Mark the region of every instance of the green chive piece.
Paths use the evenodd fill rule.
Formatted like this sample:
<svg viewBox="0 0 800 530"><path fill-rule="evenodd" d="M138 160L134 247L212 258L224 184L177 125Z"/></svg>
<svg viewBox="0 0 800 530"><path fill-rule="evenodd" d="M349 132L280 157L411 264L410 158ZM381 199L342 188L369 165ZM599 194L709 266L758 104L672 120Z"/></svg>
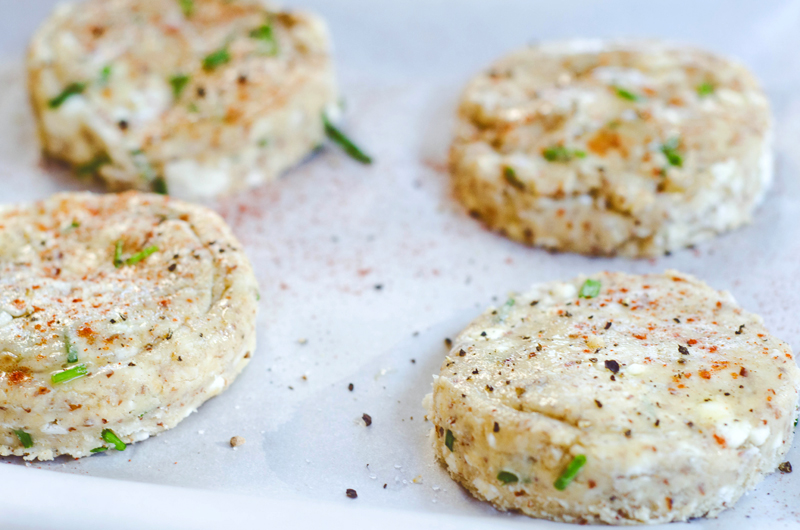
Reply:
<svg viewBox="0 0 800 530"><path fill-rule="evenodd" d="M139 262L151 255L160 249L156 246L150 246L135 254L124 261L124 265L134 265Z"/></svg>
<svg viewBox="0 0 800 530"><path fill-rule="evenodd" d="M168 195L168 189L166 181L163 177L156 177L152 183L152 189L154 193L165 195Z"/></svg>
<svg viewBox="0 0 800 530"><path fill-rule="evenodd" d="M669 164L678 167L682 167L683 161L682 155L678 151L678 147L680 143L679 138L671 138L660 147L661 151L666 157Z"/></svg>
<svg viewBox="0 0 800 530"><path fill-rule="evenodd" d="M81 364L65 370L51 374L51 380L53 384L65 383L84 376L88 375L88 370L85 364Z"/></svg>
<svg viewBox="0 0 800 530"><path fill-rule="evenodd" d="M101 446L90 450L91 453L98 453L103 452L108 450L108 447L104 446Z"/></svg>
<svg viewBox="0 0 800 530"><path fill-rule="evenodd" d="M187 107L188 111L192 113L198 113L199 111L199 107L194 102L190 102L188 106Z"/></svg>
<svg viewBox="0 0 800 530"><path fill-rule="evenodd" d="M123 265L122 252L122 248L123 244L122 240L117 240L115 244L115 248L113 262L115 268L119 268Z"/></svg>
<svg viewBox="0 0 800 530"><path fill-rule="evenodd" d="M506 166L503 173L505 180L513 187L523 191L525 190L525 184L518 178L514 169L510 166Z"/></svg>
<svg viewBox="0 0 800 530"><path fill-rule="evenodd" d="M453 448L455 440L455 438L451 430L447 429L445 439L445 444L448 449L452 452L453 452Z"/></svg>
<svg viewBox="0 0 800 530"><path fill-rule="evenodd" d="M193 14L195 6L193 0L179 0L179 4L184 15L188 18Z"/></svg>
<svg viewBox="0 0 800 530"><path fill-rule="evenodd" d="M57 96L49 100L48 104L51 109L59 108L70 96L81 94L86 88L86 83L71 83Z"/></svg>
<svg viewBox="0 0 800 530"><path fill-rule="evenodd" d="M249 34L251 38L261 41L264 45L264 52L268 55L276 55L278 51L278 44L273 31L271 24L264 24L253 30Z"/></svg>
<svg viewBox="0 0 800 530"><path fill-rule="evenodd" d="M31 435L24 431L25 430L14 430L14 432L20 441L24 448L29 448L33 446L33 441Z"/></svg>
<svg viewBox="0 0 800 530"><path fill-rule="evenodd" d="M220 66L230 61L230 55L227 48L222 48L210 54L204 58L203 63L203 69L207 71L211 71Z"/></svg>
<svg viewBox="0 0 800 530"><path fill-rule="evenodd" d="M102 166L111 163L111 160L107 153L104 152L97 155L87 163L76 166L75 171L80 176L87 176L96 174Z"/></svg>
<svg viewBox="0 0 800 530"><path fill-rule="evenodd" d="M497 476L497 479L504 484L510 484L518 482L520 480L516 474L506 471L500 471Z"/></svg>
<svg viewBox="0 0 800 530"><path fill-rule="evenodd" d="M634 102L640 99L637 95L632 92L620 87L615 87L615 89L617 96L623 99Z"/></svg>
<svg viewBox="0 0 800 530"><path fill-rule="evenodd" d="M106 65L101 69L100 76L100 82L102 85L106 85L110 79L112 72L112 65Z"/></svg>
<svg viewBox="0 0 800 530"><path fill-rule="evenodd" d="M568 465L564 471L555 482L554 486L557 490L562 491L570 484L577 475L579 471L586 463L586 455L576 455Z"/></svg>
<svg viewBox="0 0 800 530"><path fill-rule="evenodd" d="M700 97L704 97L713 94L715 90L715 86L710 82L706 82L697 86L696 90Z"/></svg>
<svg viewBox="0 0 800 530"><path fill-rule="evenodd" d="M593 298L599 295L601 288L601 283L599 280L587 279L581 287L578 295L580 299L581 298Z"/></svg>
<svg viewBox="0 0 800 530"><path fill-rule="evenodd" d="M190 81L190 77L186 75L179 74L169 78L169 82L172 88L173 92L174 99L178 99L183 91L186 87Z"/></svg>
<svg viewBox="0 0 800 530"><path fill-rule="evenodd" d="M322 117L326 135L334 142L338 144L350 157L364 164L372 164L372 158L366 154L336 127L331 123L327 116L323 113Z"/></svg>
<svg viewBox="0 0 800 530"><path fill-rule="evenodd" d="M561 145L557 145L552 147L544 149L542 152L543 157L550 162L568 162L575 158L585 158L586 154L584 151L575 149L568 149Z"/></svg>
<svg viewBox="0 0 800 530"><path fill-rule="evenodd" d="M76 228L80 227L80 223L77 220L73 220L70 226L72 228Z"/></svg>
<svg viewBox="0 0 800 530"><path fill-rule="evenodd" d="M125 451L126 445L112 430L108 429L104 429L101 434L102 438L107 442L113 444L118 451Z"/></svg>
<svg viewBox="0 0 800 530"><path fill-rule="evenodd" d="M78 360L78 352L77 348L70 338L68 332L65 332L64 339L65 343L65 347L67 354L67 363L76 363Z"/></svg>

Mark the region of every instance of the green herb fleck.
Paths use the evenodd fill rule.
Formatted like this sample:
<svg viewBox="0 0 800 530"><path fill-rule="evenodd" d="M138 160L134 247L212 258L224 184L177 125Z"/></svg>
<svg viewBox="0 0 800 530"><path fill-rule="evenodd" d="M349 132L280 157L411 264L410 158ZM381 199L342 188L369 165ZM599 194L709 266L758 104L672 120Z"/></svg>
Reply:
<svg viewBox="0 0 800 530"><path fill-rule="evenodd" d="M497 479L504 484L510 484L518 482L519 478L516 474L506 471L500 471L497 476Z"/></svg>
<svg viewBox="0 0 800 530"><path fill-rule="evenodd" d="M504 169L503 174L506 181L513 187L523 191L525 190L525 184L518 178L514 169L507 165Z"/></svg>
<svg viewBox="0 0 800 530"><path fill-rule="evenodd" d="M193 0L178 0L182 11L184 15L188 18L193 14L195 6Z"/></svg>
<svg viewBox="0 0 800 530"><path fill-rule="evenodd" d="M104 446L101 446L90 450L91 453L98 453L103 452L108 450L108 447Z"/></svg>
<svg viewBox="0 0 800 530"><path fill-rule="evenodd" d="M124 265L134 265L139 262L143 260L152 254L158 251L160 249L156 246L150 246L135 254L124 261Z"/></svg>
<svg viewBox="0 0 800 530"><path fill-rule="evenodd" d="M125 451L126 445L112 430L108 429L104 429L101 434L102 438L107 442L113 444L118 451Z"/></svg>
<svg viewBox="0 0 800 530"><path fill-rule="evenodd" d="M31 435L24 431L25 430L14 430L14 432L20 441L24 448L29 448L33 446L33 441Z"/></svg>
<svg viewBox="0 0 800 530"><path fill-rule="evenodd" d="M260 301L261 297L260 298L260 294L258 291L256 294L256 300L259 301Z"/></svg>
<svg viewBox="0 0 800 530"><path fill-rule="evenodd" d="M564 471L555 482L554 486L557 490L562 491L569 485L576 476L582 467L586 462L586 455L576 455L568 465Z"/></svg>
<svg viewBox="0 0 800 530"><path fill-rule="evenodd" d="M173 76L169 78L169 82L172 88L174 98L178 99L183 91L186 87L190 81L190 77L186 75L179 74Z"/></svg>
<svg viewBox="0 0 800 530"><path fill-rule="evenodd" d="M86 83L71 83L57 96L49 100L48 104L51 109L59 108L70 96L81 94L86 88Z"/></svg>
<svg viewBox="0 0 800 530"><path fill-rule="evenodd" d="M581 298L593 298L599 295L601 288L601 283L599 280L587 279L581 287L578 295L580 299Z"/></svg>
<svg viewBox="0 0 800 530"><path fill-rule="evenodd" d="M544 158L551 162L568 162L575 158L585 158L586 154L584 151L575 149L573 150L568 149L561 145L557 145L552 147L544 149L542 152Z"/></svg>
<svg viewBox="0 0 800 530"><path fill-rule="evenodd" d="M81 364L63 371L54 373L51 376L51 383L56 384L65 383L70 381L88 375L88 370L85 364Z"/></svg>
<svg viewBox="0 0 800 530"><path fill-rule="evenodd" d="M623 99L634 102L640 99L637 95L632 92L620 87L615 87L615 89L617 96Z"/></svg>
<svg viewBox="0 0 800 530"><path fill-rule="evenodd" d="M261 147L265 147L269 145L269 139L267 138L262 138L258 140L258 146Z"/></svg>
<svg viewBox="0 0 800 530"><path fill-rule="evenodd" d="M203 63L203 69L207 71L211 71L220 66L229 62L230 60L230 55L227 48L222 48L210 54L204 58Z"/></svg>
<svg viewBox="0 0 800 530"><path fill-rule="evenodd" d="M198 113L199 111L199 109L195 102L190 102L188 106L187 107L188 111L192 113Z"/></svg>
<svg viewBox="0 0 800 530"><path fill-rule="evenodd" d="M140 149L131 151L132 160L140 175L146 182L152 183L158 176L153 168L144 152Z"/></svg>
<svg viewBox="0 0 800 530"><path fill-rule="evenodd" d="M453 452L453 448L455 440L455 438L451 430L447 429L445 439L445 444L448 449L452 452Z"/></svg>
<svg viewBox="0 0 800 530"><path fill-rule="evenodd" d="M77 348L70 338L68 333L65 332L64 339L65 343L65 347L67 354L67 363L74 363L78 361L78 352Z"/></svg>
<svg viewBox="0 0 800 530"><path fill-rule="evenodd" d="M152 183L152 188L153 192L164 195L168 195L168 189L166 181L163 177L156 177Z"/></svg>
<svg viewBox="0 0 800 530"><path fill-rule="evenodd" d="M113 262L115 268L120 268L124 263L122 257L122 248L123 244L122 240L118 240L115 242L115 246Z"/></svg>
<svg viewBox="0 0 800 530"><path fill-rule="evenodd" d="M278 51L278 44L273 31L271 24L264 24L255 29L250 32L249 36L262 42L264 46L264 52L268 55L276 55Z"/></svg>
<svg viewBox="0 0 800 530"><path fill-rule="evenodd" d="M359 148L336 127L331 123L327 116L323 113L322 117L326 135L334 142L338 144L349 156L358 161L365 164L372 164L372 159Z"/></svg>
<svg viewBox="0 0 800 530"><path fill-rule="evenodd" d="M678 167L682 167L683 161L682 155L678 151L678 147L680 143L679 138L671 138L660 147L661 151L666 157L669 164Z"/></svg>
<svg viewBox="0 0 800 530"><path fill-rule="evenodd" d="M716 87L712 83L708 82L701 83L703 84L698 85L696 89L699 96L702 97L708 96L714 93Z"/></svg>
<svg viewBox="0 0 800 530"><path fill-rule="evenodd" d="M96 174L102 166L111 163L111 160L107 153L103 152L95 156L93 159L86 163L76 166L75 169L76 173L80 176L87 176Z"/></svg>
<svg viewBox="0 0 800 530"><path fill-rule="evenodd" d="M77 228L81 225L80 224L77 220L73 220L71 223L70 227L73 228Z"/></svg>
<svg viewBox="0 0 800 530"><path fill-rule="evenodd" d="M109 82L112 72L112 65L106 65L101 69L100 76L100 84L105 85Z"/></svg>

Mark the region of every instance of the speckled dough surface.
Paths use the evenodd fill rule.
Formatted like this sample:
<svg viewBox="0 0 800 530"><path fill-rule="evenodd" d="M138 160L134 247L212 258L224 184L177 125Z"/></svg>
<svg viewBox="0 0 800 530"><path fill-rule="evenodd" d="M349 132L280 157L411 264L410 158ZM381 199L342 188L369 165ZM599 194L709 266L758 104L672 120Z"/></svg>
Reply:
<svg viewBox="0 0 800 530"><path fill-rule="evenodd" d="M310 14L269 9L259 2L212 0L93 0L59 6L33 37L28 56L29 86L45 154L72 164L79 175L98 173L112 189L169 190L170 194L184 198L216 196L253 186L272 179L307 156L324 138L322 112L338 102L326 26L321 19Z"/></svg>
<svg viewBox="0 0 800 530"><path fill-rule="evenodd" d="M539 285L497 309L488 310L457 337L426 400L435 452L453 477L475 495L503 510L518 510L530 516L569 522L625 524L670 522L719 513L776 468L791 444L800 384L800 374L788 345L768 334L760 318L739 308L730 293L717 291L688 275L670 271L660 275L597 274L590 279L600 282L600 293L591 298L580 298L585 278ZM587 458L574 480L561 491L554 484L579 454Z"/></svg>
<svg viewBox="0 0 800 530"><path fill-rule="evenodd" d="M81 458L97 447L114 447L101 437L107 428L126 443L139 441L174 426L209 398L223 391L245 367L254 349L257 285L248 259L222 219L210 210L157 195L129 192L122 194L63 193L39 203L0 207L0 453L47 460L64 453ZM27 448L16 430L31 436L32 445Z"/></svg>
<svg viewBox="0 0 800 530"><path fill-rule="evenodd" d="M587 254L650 257L696 243L749 222L772 179L771 122L769 103L754 77L741 65L704 51L649 41L634 42L567 41L529 47L501 60L470 82L462 96L450 161L456 195L473 215L510 238L532 245Z"/></svg>

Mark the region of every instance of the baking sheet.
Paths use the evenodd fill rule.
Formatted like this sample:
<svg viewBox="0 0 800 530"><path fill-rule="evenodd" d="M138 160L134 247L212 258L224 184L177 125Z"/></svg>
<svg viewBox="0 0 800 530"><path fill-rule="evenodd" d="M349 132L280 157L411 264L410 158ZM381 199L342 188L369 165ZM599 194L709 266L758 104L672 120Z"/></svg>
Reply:
<svg viewBox="0 0 800 530"><path fill-rule="evenodd" d="M193 515L198 529L211 491L220 499L237 499L218 508L231 520L268 509L271 521L294 520L298 526L341 526L383 515L379 523L387 529L414 524L468 527L525 525L530 528L568 527L501 513L473 499L434 462L421 403L446 351L443 344L487 306L535 283L608 269L642 273L674 268L700 276L716 288L731 290L743 307L763 315L770 330L800 351L799 237L800 199L798 140L800 132L800 1L675 1L667 3L563 0L556 2L454 0L387 2L360 0L286 2L315 9L328 18L336 45L338 71L347 106L348 131L373 155L377 163L364 168L330 148L274 184L209 204L227 219L252 259L261 288L258 347L251 364L226 393L210 401L176 428L121 452L28 465L13 457L0 460L21 468L0 467L0 523L35 528L80 521L100 525L102 519L63 503L37 514L20 511L23 487L75 487L87 491L112 489L123 513L136 493L172 503L171 515ZM467 79L499 55L535 40L594 36L662 37L696 44L743 59L763 81L776 115L777 180L751 226L657 261L599 259L526 248L486 231L459 208L450 195L444 166L457 96ZM53 2L1 0L0 17L0 202L40 199L58 191L83 187L60 168L41 164L26 97L22 61L27 38L51 8ZM800 526L800 475L773 475L719 518L689 523L697 528L790 528ZM168 520L152 513L148 527L175 527ZM234 452L227 441L236 434L248 441ZM191 494L159 486L176 486L207 490ZM797 443L787 458L800 466ZM345 498L346 488L358 490L358 500ZM366 412L374 421L368 429L360 418ZM108 483L74 476L116 479ZM22 465L58 473L31 472ZM121 529L134 518L114 522ZM192 499L205 507L189 510Z"/></svg>

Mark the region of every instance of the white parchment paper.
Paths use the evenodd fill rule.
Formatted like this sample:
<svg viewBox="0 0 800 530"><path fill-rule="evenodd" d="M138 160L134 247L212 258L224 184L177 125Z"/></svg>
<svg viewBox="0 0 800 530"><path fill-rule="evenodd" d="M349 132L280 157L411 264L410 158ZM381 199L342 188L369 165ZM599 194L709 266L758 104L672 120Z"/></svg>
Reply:
<svg viewBox="0 0 800 530"><path fill-rule="evenodd" d="M471 498L434 462L421 403L445 353L443 338L453 336L488 305L534 283L601 270L656 272L673 267L699 276L716 288L730 290L745 308L763 315L770 330L800 351L800 184L800 1L642 1L404 0L309 0L301 3L326 15L336 44L338 71L347 104L348 130L377 160L366 168L329 148L276 183L210 204L228 220L253 262L261 287L258 348L250 365L228 392L210 401L172 431L129 448L76 461L64 458L31 466L57 472L152 484L180 486L279 500L307 502L311 514L318 500L431 514L431 523L457 515L475 516L459 523L514 525L524 521L531 528L565 527L499 512ZM596 36L657 37L689 42L742 59L759 75L773 103L776 120L777 180L752 225L694 249L649 262L590 258L526 248L488 232L461 210L449 194L445 164L455 103L465 80L497 57L532 40ZM25 93L23 58L27 40L53 2L0 0L0 173L0 203L39 199L59 190L81 189L83 185L59 169L42 165ZM800 526L800 473L772 476L718 519L690 523L699 528L795 528ZM227 441L234 435L246 437L246 444L234 451ZM787 458L800 470L797 442ZM344 497L347 487L359 491L356 502ZM373 418L368 429L360 418L365 412ZM16 458L0 460L22 466Z"/></svg>

